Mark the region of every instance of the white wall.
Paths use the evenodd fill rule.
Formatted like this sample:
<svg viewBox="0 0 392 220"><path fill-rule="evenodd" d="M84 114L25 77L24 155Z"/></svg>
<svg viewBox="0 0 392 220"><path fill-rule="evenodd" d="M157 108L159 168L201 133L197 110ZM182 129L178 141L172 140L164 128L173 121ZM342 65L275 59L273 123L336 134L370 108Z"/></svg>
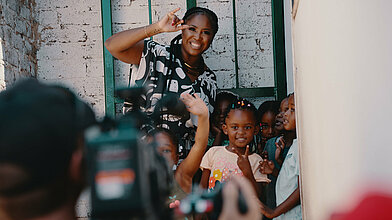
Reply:
<svg viewBox="0 0 392 220"><path fill-rule="evenodd" d="M37 63L36 52L39 45L39 34L37 31L37 23L35 11L35 1L0 0L0 91L8 87L20 78L35 77L37 72Z"/></svg>
<svg viewBox="0 0 392 220"><path fill-rule="evenodd" d="M392 178L391 159L392 149L389 141L392 119L389 115L392 104L392 76L391 72L392 46L392 16L391 12L392 2L384 0L363 1L351 0L300 0L298 13L293 24L295 60L295 75L296 107L300 148L302 183L302 193L306 219L327 219L333 210L348 209L368 188L383 191L391 191Z"/></svg>
<svg viewBox="0 0 392 220"><path fill-rule="evenodd" d="M287 89L287 93L289 94L293 92L294 92L294 88L293 69L293 57L292 30L292 21L291 23L292 15L291 17L292 13L291 14L292 8L292 0L284 0L284 15L285 35L285 42L286 62L286 71Z"/></svg>
<svg viewBox="0 0 392 220"><path fill-rule="evenodd" d="M41 45L37 54L38 60L38 71L37 78L51 83L60 83L70 88L74 91L84 100L90 104L99 116L104 115L104 87L103 52L101 14L101 4L100 0L67 0L61 1L43 0L39 0L36 7L39 18L39 31L41 39Z"/></svg>

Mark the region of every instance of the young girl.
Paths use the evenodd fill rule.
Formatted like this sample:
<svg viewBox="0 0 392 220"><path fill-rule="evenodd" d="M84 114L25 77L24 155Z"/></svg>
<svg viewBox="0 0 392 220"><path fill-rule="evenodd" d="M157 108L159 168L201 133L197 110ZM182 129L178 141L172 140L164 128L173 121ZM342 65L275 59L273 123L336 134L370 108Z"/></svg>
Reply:
<svg viewBox="0 0 392 220"><path fill-rule="evenodd" d="M260 141L258 141L258 146L257 152L260 154L264 151L265 145L268 140L276 135L277 133L275 129L275 119L277 115L279 112L279 102L277 101L267 101L262 103L259 107L257 112L258 114L260 125L260 130L261 132L257 135L260 137Z"/></svg>
<svg viewBox="0 0 392 220"><path fill-rule="evenodd" d="M262 203L261 206L262 213L269 218L274 218L282 220L285 219L295 220L302 219L302 215L300 203L299 178L299 161L297 140L295 138L290 145L282 146L289 149L286 157L279 172L278 178L276 184L276 200L277 206L274 210L269 208ZM294 94L291 94L288 99L288 110L284 113L283 122L284 129L295 133L296 129L295 111ZM263 164L270 166L264 166L264 173L272 173L272 170L275 164L270 161ZM282 152L281 146L277 145L277 155Z"/></svg>
<svg viewBox="0 0 392 220"><path fill-rule="evenodd" d="M208 144L209 147L213 146L217 146L226 145L228 144L227 136L224 133L222 129L222 125L224 124L224 113L230 103L234 102L238 97L237 95L231 92L226 91L222 91L217 94L215 103L214 110L210 118L210 136Z"/></svg>
<svg viewBox="0 0 392 220"><path fill-rule="evenodd" d="M225 112L225 120L223 126L222 124L223 132L229 137L229 145L223 147L219 146L213 147L207 151L203 158L200 166L202 170L201 187L211 190L217 185L229 179L231 175L240 175L245 177L250 180L258 195L260 194L260 182L267 182L269 181L266 175L258 172L258 163L262 161L262 159L257 153L249 154L249 144L253 139L254 135L258 133L258 127L256 113L256 109L253 104L243 99L239 99L228 106Z"/></svg>

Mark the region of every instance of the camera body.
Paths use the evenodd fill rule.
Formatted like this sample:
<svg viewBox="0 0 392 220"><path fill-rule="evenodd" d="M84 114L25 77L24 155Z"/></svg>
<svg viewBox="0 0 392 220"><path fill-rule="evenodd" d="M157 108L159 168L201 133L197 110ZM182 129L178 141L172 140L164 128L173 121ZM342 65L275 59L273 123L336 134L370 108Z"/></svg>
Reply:
<svg viewBox="0 0 392 220"><path fill-rule="evenodd" d="M224 201L223 198L223 189L225 185L224 183L216 186L214 190L210 192L206 191L196 191L189 195L183 200L182 200L177 212L183 215L188 215L193 213L196 214L208 214L209 220L214 220L218 219L222 211ZM238 195L238 207L240 213L244 214L248 211L248 207L246 203L245 199L240 189Z"/></svg>
<svg viewBox="0 0 392 220"><path fill-rule="evenodd" d="M125 219L138 216L144 219L170 219L170 211L164 205L171 189L173 174L169 169L164 158L158 154L154 143L148 143L145 139L146 134L141 128L148 125L151 120L143 113L139 109L136 103L136 108L131 112L119 119L105 124L100 127L90 128L86 133L87 158L89 174L88 179L91 186L91 193L92 217L98 219L114 219L116 218ZM143 90L130 88L132 96L136 97L141 95Z"/></svg>

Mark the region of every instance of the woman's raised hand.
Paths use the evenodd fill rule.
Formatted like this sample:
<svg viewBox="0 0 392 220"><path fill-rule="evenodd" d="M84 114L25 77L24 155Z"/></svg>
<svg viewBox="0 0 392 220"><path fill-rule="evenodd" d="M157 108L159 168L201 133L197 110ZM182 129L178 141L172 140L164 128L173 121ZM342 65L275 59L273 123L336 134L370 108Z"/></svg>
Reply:
<svg viewBox="0 0 392 220"><path fill-rule="evenodd" d="M176 9L166 14L162 19L158 21L158 25L161 30L161 32L174 32L188 28L189 28L189 25L185 25L183 20L179 19L175 14L176 12L180 10L180 8L176 8Z"/></svg>

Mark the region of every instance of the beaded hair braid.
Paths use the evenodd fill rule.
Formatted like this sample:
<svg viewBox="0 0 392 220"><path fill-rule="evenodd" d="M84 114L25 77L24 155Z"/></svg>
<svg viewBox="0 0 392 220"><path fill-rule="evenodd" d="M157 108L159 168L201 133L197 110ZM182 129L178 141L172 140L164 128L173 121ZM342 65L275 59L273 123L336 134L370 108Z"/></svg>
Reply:
<svg viewBox="0 0 392 220"><path fill-rule="evenodd" d="M251 111L253 115L255 120L255 124L259 123L258 122L257 115L257 110L255 106L250 102L247 100L240 97L241 98L239 98L231 103L227 108L224 113L224 118L226 119L230 111L236 109L243 110L247 110Z"/></svg>

